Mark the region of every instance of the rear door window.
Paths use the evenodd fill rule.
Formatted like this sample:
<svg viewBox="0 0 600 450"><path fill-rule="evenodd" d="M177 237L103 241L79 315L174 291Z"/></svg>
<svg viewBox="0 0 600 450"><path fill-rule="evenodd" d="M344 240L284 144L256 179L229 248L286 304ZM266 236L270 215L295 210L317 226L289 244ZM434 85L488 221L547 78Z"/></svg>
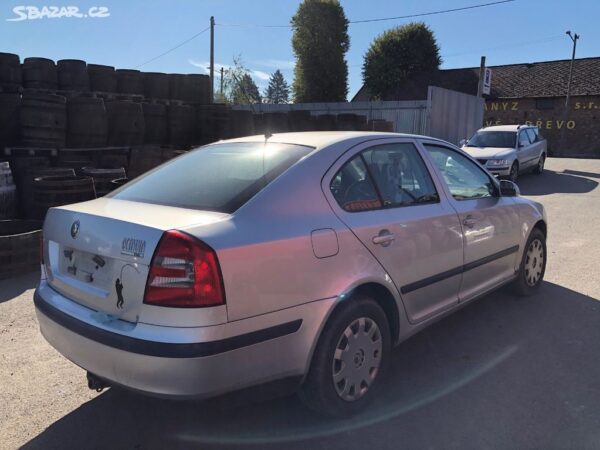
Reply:
<svg viewBox="0 0 600 450"><path fill-rule="evenodd" d="M438 202L439 198L431 177L424 163L415 146L411 143L396 143L377 146L363 152L363 156L375 181L382 198L385 207L408 206L423 203Z"/></svg>
<svg viewBox="0 0 600 450"><path fill-rule="evenodd" d="M357 155L348 162L340 169L332 180L330 185L330 189L339 206L346 211L350 212L354 212L370 210L381 208L382 204L374 186L373 182L361 155Z"/></svg>
<svg viewBox="0 0 600 450"><path fill-rule="evenodd" d="M312 151L312 147L288 144L257 142L259 143L236 143L216 144L194 150L152 171L107 196L112 198L184 208L231 213L238 209L291 166Z"/></svg>

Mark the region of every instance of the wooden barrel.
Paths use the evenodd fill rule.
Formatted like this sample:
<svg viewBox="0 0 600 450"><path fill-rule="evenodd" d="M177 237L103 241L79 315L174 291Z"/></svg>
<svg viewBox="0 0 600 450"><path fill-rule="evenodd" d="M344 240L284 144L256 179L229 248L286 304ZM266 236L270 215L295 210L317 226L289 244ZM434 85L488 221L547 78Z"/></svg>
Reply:
<svg viewBox="0 0 600 450"><path fill-rule="evenodd" d="M117 82L117 92L124 94L144 95L144 79L141 72L139 70L125 69L118 69L115 71Z"/></svg>
<svg viewBox="0 0 600 450"><path fill-rule="evenodd" d="M35 206L33 202L33 187L35 178L46 176L50 176L75 177L75 171L73 168L57 167L29 167L24 171L19 190L19 202L21 214L27 218L33 218L36 216L35 211Z"/></svg>
<svg viewBox="0 0 600 450"><path fill-rule="evenodd" d="M128 178L120 178L111 181L112 189L111 191L117 189L130 181L129 180Z"/></svg>
<svg viewBox="0 0 600 450"><path fill-rule="evenodd" d="M227 139L231 134L229 110L224 104L215 104L211 105L198 105L197 107L196 143L204 144L217 141L221 139Z"/></svg>
<svg viewBox="0 0 600 450"><path fill-rule="evenodd" d="M90 90L90 81L87 69L87 65L85 61L72 59L57 60L58 82L59 89L65 90L85 92Z"/></svg>
<svg viewBox="0 0 600 450"><path fill-rule="evenodd" d="M336 116L329 114L321 114L316 117L316 129L320 131L333 131L337 129L336 120Z"/></svg>
<svg viewBox="0 0 600 450"><path fill-rule="evenodd" d="M94 149L94 159L96 167L106 169L125 168L126 172L128 171L130 147L105 147L103 148Z"/></svg>
<svg viewBox="0 0 600 450"><path fill-rule="evenodd" d="M19 156L17 157L13 157L10 162L13 178L19 192L21 192L23 183L26 173L26 171L35 168L46 167L50 167L50 161L48 157L40 156Z"/></svg>
<svg viewBox="0 0 600 450"><path fill-rule="evenodd" d="M253 115L251 111L243 110L230 110L231 130L231 137L236 137L249 136L254 134L254 124Z"/></svg>
<svg viewBox="0 0 600 450"><path fill-rule="evenodd" d="M0 219L6 219L16 217L17 207L17 192L9 162L4 161L0 163Z"/></svg>
<svg viewBox="0 0 600 450"><path fill-rule="evenodd" d="M373 119L368 121L367 128L370 131L394 132L394 123L390 121L387 121L383 119Z"/></svg>
<svg viewBox="0 0 600 450"><path fill-rule="evenodd" d="M253 116L253 121L254 133L257 134L264 134L265 130L264 118L264 114L262 113L254 113Z"/></svg>
<svg viewBox="0 0 600 450"><path fill-rule="evenodd" d="M96 198L93 179L89 177L77 176L73 177L65 176L48 176L34 178L33 189L33 208L32 212L33 216L40 220L44 219L47 210L52 207L81 202Z"/></svg>
<svg viewBox="0 0 600 450"><path fill-rule="evenodd" d="M85 167L81 169L81 175L91 177L94 182L94 186L97 197L103 196L114 190L114 186L110 183L114 180L127 177L124 167L118 168L108 169Z"/></svg>
<svg viewBox="0 0 600 450"><path fill-rule="evenodd" d="M210 79L208 75L198 74L187 74L184 79L184 100L191 102L202 104L211 104L210 97Z"/></svg>
<svg viewBox="0 0 600 450"><path fill-rule="evenodd" d="M4 147L15 145L19 142L20 136L20 131L19 122L21 103L21 98L19 94L10 94L0 93L0 154Z"/></svg>
<svg viewBox="0 0 600 450"><path fill-rule="evenodd" d="M188 105L169 105L168 110L168 120L169 140L172 145L183 146L187 146L193 143L195 139L195 107Z"/></svg>
<svg viewBox="0 0 600 450"><path fill-rule="evenodd" d="M311 130L311 115L310 111L304 110L294 110L288 112L289 127L290 131L307 131Z"/></svg>
<svg viewBox="0 0 600 450"><path fill-rule="evenodd" d="M364 116L351 113L342 113L337 115L337 130L355 131L364 130L366 127L366 117Z"/></svg>
<svg viewBox="0 0 600 450"><path fill-rule="evenodd" d="M130 156L128 178L132 179L154 168L163 162L162 156L163 148L157 145L145 145L141 146L132 147Z"/></svg>
<svg viewBox="0 0 600 450"><path fill-rule="evenodd" d="M22 98L20 113L21 141L24 146L51 147L64 147L66 139L66 127L67 121L66 102L66 98L63 96L48 94L30 93L25 93Z"/></svg>
<svg viewBox="0 0 600 450"><path fill-rule="evenodd" d="M6 279L10 278L39 269L40 262L39 258L40 252L40 245L42 222L31 220L2 220L0 223L0 279Z"/></svg>
<svg viewBox="0 0 600 450"><path fill-rule="evenodd" d="M141 145L144 140L145 126L143 112L141 104L128 101L117 100L105 103L108 119L108 145L112 146L127 145Z"/></svg>
<svg viewBox="0 0 600 450"><path fill-rule="evenodd" d="M186 100L186 92L187 86L186 81L186 75L182 74L168 74L169 80L169 98L176 100Z"/></svg>
<svg viewBox="0 0 600 450"><path fill-rule="evenodd" d="M286 113L278 112L273 112L271 113L264 113L264 120L265 132L276 133L288 132L289 128L288 117Z"/></svg>
<svg viewBox="0 0 600 450"><path fill-rule="evenodd" d="M88 64L87 69L90 82L90 87L92 91L107 92L117 92L117 80L114 67L110 66L93 64Z"/></svg>
<svg viewBox="0 0 600 450"><path fill-rule="evenodd" d="M142 103L145 126L144 139L144 144L157 144L161 145L168 143L168 132L167 109L166 105L155 103Z"/></svg>
<svg viewBox="0 0 600 450"><path fill-rule="evenodd" d="M22 79L24 88L45 89L58 89L58 79L56 66L53 60L42 58L36 58L25 58L22 68Z"/></svg>
<svg viewBox="0 0 600 450"><path fill-rule="evenodd" d="M108 133L108 122L107 115L103 99L83 96L70 98L67 102L67 115L68 119L67 140L68 147L101 147L106 145Z"/></svg>
<svg viewBox="0 0 600 450"><path fill-rule="evenodd" d="M19 55L8 53L0 53L0 91L11 93L18 93L22 84L22 73Z"/></svg>
<svg viewBox="0 0 600 450"><path fill-rule="evenodd" d="M144 85L144 94L146 98L169 99L169 76L164 73L152 72L143 73Z"/></svg>

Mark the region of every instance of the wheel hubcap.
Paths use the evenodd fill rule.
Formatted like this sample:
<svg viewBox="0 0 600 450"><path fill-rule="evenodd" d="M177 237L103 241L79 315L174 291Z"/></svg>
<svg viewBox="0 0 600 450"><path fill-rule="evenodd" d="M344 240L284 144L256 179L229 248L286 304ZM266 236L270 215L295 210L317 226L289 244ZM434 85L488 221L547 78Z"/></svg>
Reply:
<svg viewBox="0 0 600 450"><path fill-rule="evenodd" d="M525 280L529 286L534 286L539 282L542 275L544 256L544 251L542 243L539 239L536 239L531 242L526 254L525 265Z"/></svg>
<svg viewBox="0 0 600 450"><path fill-rule="evenodd" d="M376 323L370 318L362 317L352 322L344 331L338 341L333 358L332 369L333 381L337 394L346 401L354 401L364 396L377 376L379 369L383 344L380 331Z"/></svg>

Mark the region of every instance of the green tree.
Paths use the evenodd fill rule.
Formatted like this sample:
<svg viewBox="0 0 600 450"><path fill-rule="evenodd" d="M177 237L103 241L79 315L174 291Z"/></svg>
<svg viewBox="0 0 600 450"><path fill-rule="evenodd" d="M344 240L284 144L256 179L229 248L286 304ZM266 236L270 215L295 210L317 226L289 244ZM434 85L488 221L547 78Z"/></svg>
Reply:
<svg viewBox="0 0 600 450"><path fill-rule="evenodd" d="M228 103L237 104L261 103L261 97L258 87L252 78L249 71L244 65L240 56L233 58L233 66L229 67L225 72L224 83L224 94L225 98Z"/></svg>
<svg viewBox="0 0 600 450"><path fill-rule="evenodd" d="M348 91L348 69L344 54L349 50L348 22L343 9L338 0L304 0L291 20L293 30L292 45L296 58L293 86L294 100L298 102L328 102L345 101Z"/></svg>
<svg viewBox="0 0 600 450"><path fill-rule="evenodd" d="M384 99L389 95L402 83L408 80L414 79L423 73L437 70L441 63L441 59L438 46L434 35L430 28L422 22L414 22L385 31L374 40L364 57L362 72L364 84L373 98Z"/></svg>
<svg viewBox="0 0 600 450"><path fill-rule="evenodd" d="M278 104L289 103L289 86L280 70L278 68L271 76L267 87L264 92L263 101L266 103Z"/></svg>
<svg viewBox="0 0 600 450"><path fill-rule="evenodd" d="M237 104L261 103L261 98L258 86L256 84L252 78L249 73L244 73L238 82L232 92L231 99L232 97L232 103Z"/></svg>

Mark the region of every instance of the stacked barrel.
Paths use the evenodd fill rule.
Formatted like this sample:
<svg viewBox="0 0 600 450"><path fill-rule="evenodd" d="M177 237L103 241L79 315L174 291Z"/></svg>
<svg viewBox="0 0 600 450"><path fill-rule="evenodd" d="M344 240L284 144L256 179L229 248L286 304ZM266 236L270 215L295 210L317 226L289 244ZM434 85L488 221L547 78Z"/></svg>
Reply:
<svg viewBox="0 0 600 450"><path fill-rule="evenodd" d="M368 130L389 131L389 122L366 120L365 116L354 114L317 114L304 110L264 113L247 110L233 110L225 105L212 103L209 79L207 75L146 72L88 63L82 60L65 59L55 62L48 58L28 57L22 61L18 55L0 52L0 220L23 220L0 228L13 231L22 225L25 234L43 219L49 207L82 201L105 195L127 181L192 148L222 139L257 134L318 130Z"/></svg>

